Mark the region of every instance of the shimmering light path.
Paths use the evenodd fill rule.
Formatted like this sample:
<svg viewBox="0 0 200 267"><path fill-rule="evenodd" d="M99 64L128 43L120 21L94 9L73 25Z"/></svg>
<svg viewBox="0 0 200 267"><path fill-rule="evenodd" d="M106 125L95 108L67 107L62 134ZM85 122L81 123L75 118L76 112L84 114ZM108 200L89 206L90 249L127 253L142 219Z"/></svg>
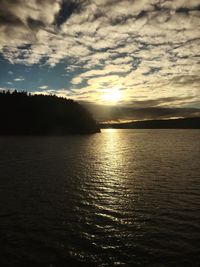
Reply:
<svg viewBox="0 0 200 267"><path fill-rule="evenodd" d="M200 229L199 223L200 183L199 174L200 142L198 130L105 130L100 134L89 136L46 137L0 137L0 168L1 172L0 187L0 206L1 266L58 266L83 266L133 266L174 267L190 266L197 267L200 259L199 253Z"/></svg>

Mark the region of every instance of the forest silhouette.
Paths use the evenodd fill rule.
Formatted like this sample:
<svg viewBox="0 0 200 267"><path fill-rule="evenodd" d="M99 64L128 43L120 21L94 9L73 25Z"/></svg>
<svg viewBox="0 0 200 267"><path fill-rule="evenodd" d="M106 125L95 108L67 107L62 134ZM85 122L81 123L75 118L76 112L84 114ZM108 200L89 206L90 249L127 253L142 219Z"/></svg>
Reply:
<svg viewBox="0 0 200 267"><path fill-rule="evenodd" d="M0 94L0 112L1 116L0 131L1 135L21 134L30 135L47 135L51 134L55 135L70 134L90 134L100 132L99 127L94 119L87 109L77 102L70 99L61 98L56 96L32 95L25 92L16 92L2 91Z"/></svg>

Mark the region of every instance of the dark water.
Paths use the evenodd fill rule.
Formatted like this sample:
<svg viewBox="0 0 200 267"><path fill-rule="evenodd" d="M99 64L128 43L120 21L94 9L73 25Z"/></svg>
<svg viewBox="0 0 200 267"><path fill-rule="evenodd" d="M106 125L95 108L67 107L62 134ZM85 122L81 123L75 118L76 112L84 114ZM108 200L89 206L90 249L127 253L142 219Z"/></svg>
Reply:
<svg viewBox="0 0 200 267"><path fill-rule="evenodd" d="M200 130L105 130L100 134L89 136L46 137L0 137L0 266L129 266L180 267L185 266L198 267L200 262Z"/></svg>

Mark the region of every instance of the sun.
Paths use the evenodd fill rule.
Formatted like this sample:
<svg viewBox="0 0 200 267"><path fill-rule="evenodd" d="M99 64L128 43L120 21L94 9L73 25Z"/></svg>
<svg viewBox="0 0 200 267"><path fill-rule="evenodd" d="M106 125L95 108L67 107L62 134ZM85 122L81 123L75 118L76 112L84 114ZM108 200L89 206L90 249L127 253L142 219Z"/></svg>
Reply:
<svg viewBox="0 0 200 267"><path fill-rule="evenodd" d="M120 89L118 88L108 88L110 89L105 89L102 94L102 101L105 102L111 103L115 103L119 102L122 98L122 93Z"/></svg>

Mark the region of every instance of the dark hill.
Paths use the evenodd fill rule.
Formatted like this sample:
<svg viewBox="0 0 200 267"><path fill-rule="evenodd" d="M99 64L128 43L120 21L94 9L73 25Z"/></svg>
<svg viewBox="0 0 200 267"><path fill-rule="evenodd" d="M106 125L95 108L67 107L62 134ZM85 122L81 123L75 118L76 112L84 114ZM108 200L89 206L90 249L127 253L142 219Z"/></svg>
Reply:
<svg viewBox="0 0 200 267"><path fill-rule="evenodd" d="M48 134L69 134L73 133L88 134L100 132L100 130L96 122L86 108L74 101L69 99L59 98L55 96L32 95L28 95L24 92L15 92L12 93L8 92L0 92L0 112L1 116L0 131L0 135L14 134L31 134L45 135Z"/></svg>
<svg viewBox="0 0 200 267"><path fill-rule="evenodd" d="M175 119L159 120L155 120L139 121L126 123L108 124L100 125L101 128L107 128L126 129L200 129L200 117L192 118Z"/></svg>

